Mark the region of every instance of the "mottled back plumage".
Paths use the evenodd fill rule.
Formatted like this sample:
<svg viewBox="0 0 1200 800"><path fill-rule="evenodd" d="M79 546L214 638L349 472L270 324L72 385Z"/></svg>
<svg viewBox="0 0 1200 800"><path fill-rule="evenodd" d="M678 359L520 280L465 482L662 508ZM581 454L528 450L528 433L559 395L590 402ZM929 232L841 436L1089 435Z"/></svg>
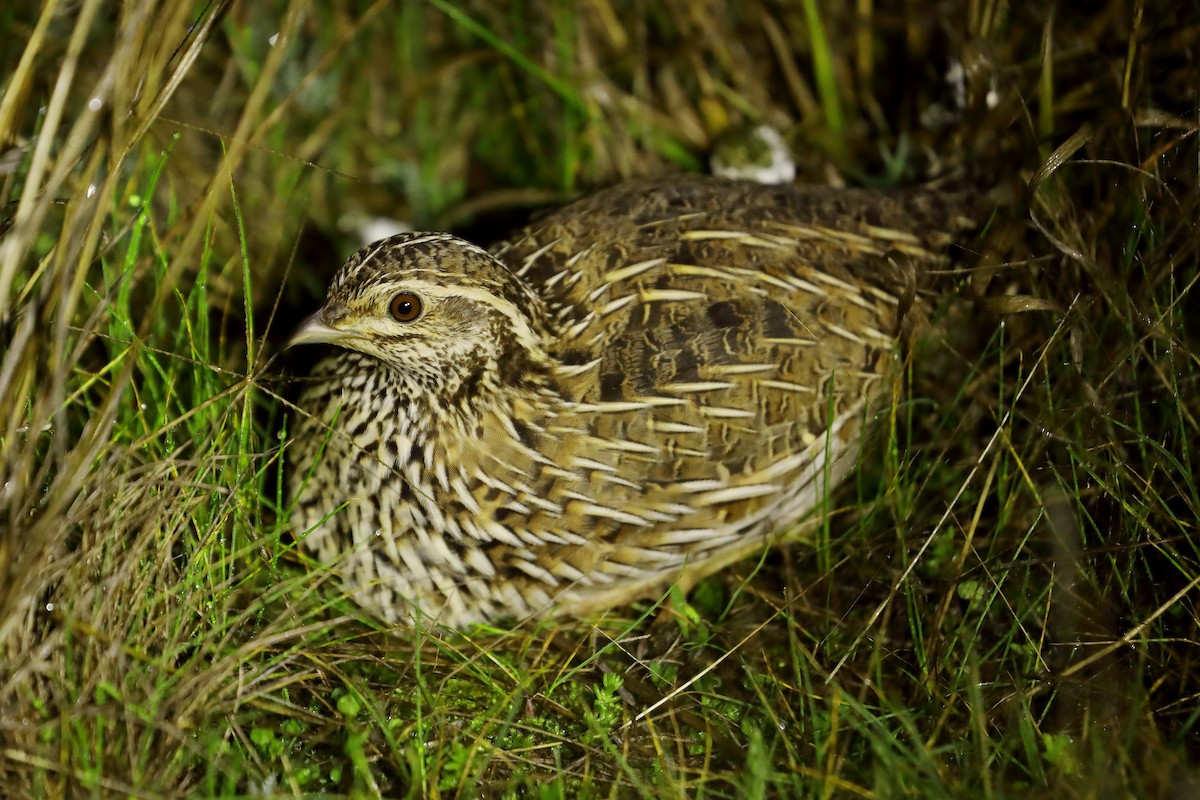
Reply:
<svg viewBox="0 0 1200 800"><path fill-rule="evenodd" d="M333 342L344 347L317 365L304 390L288 456L295 532L322 562L337 563L350 593L390 623L418 613L453 627L496 618L591 612L709 574L795 527L856 461L862 421L873 413L890 371L901 318L961 224L953 202L935 193L781 187L699 178L621 184L560 210L489 252L445 234L401 234L363 249L336 274L322 310L296 334L295 342Z"/></svg>

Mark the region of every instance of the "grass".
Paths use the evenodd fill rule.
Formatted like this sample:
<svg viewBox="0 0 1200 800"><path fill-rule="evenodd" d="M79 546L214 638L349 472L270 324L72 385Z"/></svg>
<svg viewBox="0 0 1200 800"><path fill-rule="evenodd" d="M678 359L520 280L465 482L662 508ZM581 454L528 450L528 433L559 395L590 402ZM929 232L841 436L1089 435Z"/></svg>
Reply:
<svg viewBox="0 0 1200 800"><path fill-rule="evenodd" d="M860 4L858 17L834 4L715 3L526 0L506 10L472 2L7 3L0 18L0 562L0 793L5 796L1012 797L1188 796L1197 776L1198 382L1194 286L1200 271L1197 47L1200 11L1193 2L1040 12L984 2L929 23ZM487 240L537 205L626 176L697 167L722 132L761 120L784 130L806 181L909 182L946 174L1008 189L1011 198L974 242L934 325L913 341L895 396L816 542L768 550L694 589L593 620L504 629L383 631L344 598L327 570L305 561L287 532L279 466L289 403L277 346L352 247L356 221L383 214L429 228L466 224ZM952 59L967 64L962 111L943 77Z"/></svg>

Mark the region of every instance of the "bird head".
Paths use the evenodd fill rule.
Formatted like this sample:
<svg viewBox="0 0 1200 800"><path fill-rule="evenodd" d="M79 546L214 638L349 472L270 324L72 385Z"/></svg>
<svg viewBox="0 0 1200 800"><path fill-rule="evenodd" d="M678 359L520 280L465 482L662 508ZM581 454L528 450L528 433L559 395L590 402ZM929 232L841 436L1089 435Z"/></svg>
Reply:
<svg viewBox="0 0 1200 800"><path fill-rule="evenodd" d="M448 234L404 233L377 242L357 252L335 274L322 307L299 326L286 346L327 342L366 354L394 368L403 378L426 388L454 389L468 380L479 385L482 372L511 374L517 366L544 361L543 329L538 323L544 313L540 299L515 275L483 249Z"/></svg>

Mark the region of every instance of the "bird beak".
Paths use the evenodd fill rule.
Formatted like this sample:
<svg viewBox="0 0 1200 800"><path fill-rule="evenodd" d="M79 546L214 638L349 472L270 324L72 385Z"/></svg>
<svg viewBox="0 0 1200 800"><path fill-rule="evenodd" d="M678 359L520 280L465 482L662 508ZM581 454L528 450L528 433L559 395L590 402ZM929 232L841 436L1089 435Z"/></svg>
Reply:
<svg viewBox="0 0 1200 800"><path fill-rule="evenodd" d="M343 344L347 338L347 334L332 327L326 323L323 308L308 317L299 325L285 346L285 349L304 344L318 344L322 343Z"/></svg>

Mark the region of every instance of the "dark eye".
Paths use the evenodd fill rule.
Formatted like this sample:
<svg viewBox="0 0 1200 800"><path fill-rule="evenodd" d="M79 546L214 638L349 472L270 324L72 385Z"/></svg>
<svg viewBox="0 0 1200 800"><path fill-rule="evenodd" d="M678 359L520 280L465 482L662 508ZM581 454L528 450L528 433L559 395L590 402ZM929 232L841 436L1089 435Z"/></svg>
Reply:
<svg viewBox="0 0 1200 800"><path fill-rule="evenodd" d="M421 299L415 294L404 292L398 294L391 300L389 308L391 314L397 321L405 323L414 321L419 317L422 311Z"/></svg>

